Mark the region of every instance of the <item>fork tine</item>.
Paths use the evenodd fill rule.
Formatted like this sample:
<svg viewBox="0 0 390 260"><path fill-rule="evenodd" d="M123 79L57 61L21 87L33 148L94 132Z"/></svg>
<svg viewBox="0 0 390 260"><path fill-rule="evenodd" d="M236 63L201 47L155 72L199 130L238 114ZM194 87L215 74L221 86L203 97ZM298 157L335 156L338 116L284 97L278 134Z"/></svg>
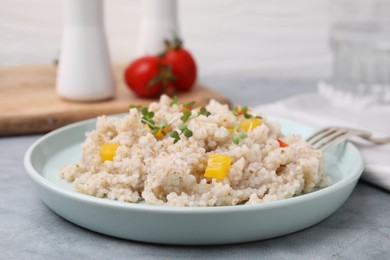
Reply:
<svg viewBox="0 0 390 260"><path fill-rule="evenodd" d="M328 128L324 128L316 132L309 136L306 140L308 143L312 143L313 142L317 139L316 137L317 137L324 133L325 132L327 132L330 128L329 126ZM313 139L314 141L312 141Z"/></svg>
<svg viewBox="0 0 390 260"><path fill-rule="evenodd" d="M336 131L333 135L328 138L323 140L319 145L317 148L323 151L329 150L331 148L348 139L351 135L351 133L347 130L339 129L339 131Z"/></svg>
<svg viewBox="0 0 390 260"><path fill-rule="evenodd" d="M319 149L325 151L354 136L358 136L366 140L375 144L381 144L390 143L390 137L376 138L372 137L372 133L364 130L357 129L346 127L327 127L316 132L307 138L305 141L315 149Z"/></svg>
<svg viewBox="0 0 390 260"><path fill-rule="evenodd" d="M313 146L318 146L323 142L331 138L336 134L338 134L340 129L333 127L329 127L322 130L321 130L314 134L306 140L310 144Z"/></svg>
<svg viewBox="0 0 390 260"><path fill-rule="evenodd" d="M335 127L328 127L327 129L321 130L313 135L307 139L309 144L315 149L320 149L324 151L331 148L332 147L342 141L348 138L348 132L350 135L350 131L348 129Z"/></svg>

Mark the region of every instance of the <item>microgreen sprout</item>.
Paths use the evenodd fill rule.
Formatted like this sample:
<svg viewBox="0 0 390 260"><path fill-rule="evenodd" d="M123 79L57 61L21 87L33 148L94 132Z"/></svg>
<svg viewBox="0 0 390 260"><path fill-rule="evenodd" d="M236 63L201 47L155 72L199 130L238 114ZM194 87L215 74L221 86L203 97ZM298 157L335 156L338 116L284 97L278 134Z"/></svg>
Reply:
<svg viewBox="0 0 390 260"><path fill-rule="evenodd" d="M183 132L187 127L185 124L180 124L178 127L179 130Z"/></svg>
<svg viewBox="0 0 390 260"><path fill-rule="evenodd" d="M183 114L180 118L183 123L178 126L180 133L176 131L173 131L170 135L173 139L174 137L174 143L178 142L180 139L180 135L182 134L187 137L189 138L190 137L194 134L193 133L190 129L189 130L186 124L191 117L192 113L191 110L185 110L184 109Z"/></svg>
<svg viewBox="0 0 390 260"><path fill-rule="evenodd" d="M163 119L157 124L154 118L155 113L153 111L149 111L147 107L143 107L136 105L130 105L129 108L136 108L140 111L142 116L141 121L144 124L148 126L152 134L157 134L160 130L163 135L167 134L174 139L174 143L178 142L181 138L180 137L182 134L188 138L193 136L193 132L187 127L188 121L198 116L202 115L209 116L210 112L204 107L201 107L197 115L192 115L192 109L195 103L195 101L188 102L183 104L180 104L176 95L169 104L170 107L177 105L182 107L182 114L179 119L183 122L178 126L178 130L171 131L171 125L177 118L169 122L165 119Z"/></svg>
<svg viewBox="0 0 390 260"><path fill-rule="evenodd" d="M178 101L178 96L174 96L172 100L169 105L170 105L171 108L173 105L178 105L179 104Z"/></svg>
<svg viewBox="0 0 390 260"><path fill-rule="evenodd" d="M190 119L192 113L191 110L185 110L184 109L183 114L180 118L184 124L185 123Z"/></svg>
<svg viewBox="0 0 390 260"><path fill-rule="evenodd" d="M239 143L239 141L245 138L246 138L246 133L241 131L242 132L238 132L239 124L240 123L237 123L234 128L234 130L233 128L234 134L232 138L233 144L234 142L237 146Z"/></svg>
<svg viewBox="0 0 390 260"><path fill-rule="evenodd" d="M160 127L156 125L155 121L153 120L154 114L154 112L153 111L149 111L147 107L145 107L141 109L142 119L141 117L141 122L144 124L148 125L149 127L152 131L152 133L156 133L159 129L161 129Z"/></svg>
<svg viewBox="0 0 390 260"><path fill-rule="evenodd" d="M138 110L142 108L142 106L141 105L137 105L131 104L130 106L129 104L129 109L137 108L136 109Z"/></svg>
<svg viewBox="0 0 390 260"><path fill-rule="evenodd" d="M232 110L232 113L237 117L238 117L242 115L247 119L249 119L253 117L254 116L248 113L249 110L247 106L241 106L243 107L235 106L234 106Z"/></svg>
<svg viewBox="0 0 390 260"><path fill-rule="evenodd" d="M246 119L249 119L253 117L252 115L248 113L248 110L247 106L243 106L241 109L242 114L243 114Z"/></svg>
<svg viewBox="0 0 390 260"><path fill-rule="evenodd" d="M244 139L246 136L247 135L243 132L239 132L239 133L234 134L232 139L233 143L236 143L234 144L238 145L240 140Z"/></svg>
<svg viewBox="0 0 390 260"><path fill-rule="evenodd" d="M173 131L170 133L170 137L174 138L174 143L177 143L180 139L179 133L177 131Z"/></svg>
<svg viewBox="0 0 390 260"><path fill-rule="evenodd" d="M237 117L239 116L239 111L238 106L234 106L232 110L233 115Z"/></svg>
<svg viewBox="0 0 390 260"><path fill-rule="evenodd" d="M189 138L190 137L194 134L193 133L190 129L188 129L186 125L182 124L178 126L179 131L180 130L180 134L179 134L178 130L177 132L176 130L171 132L170 136L173 138L174 138L174 143L176 143L181 139L180 136L181 133L182 134L187 137Z"/></svg>
<svg viewBox="0 0 390 260"><path fill-rule="evenodd" d="M190 129L186 128L183 132L184 135L189 138L190 137L194 134L193 133Z"/></svg>
<svg viewBox="0 0 390 260"><path fill-rule="evenodd" d="M193 134L193 132L189 129L188 129L186 125L182 124L178 126L179 130L187 137L191 137Z"/></svg>
<svg viewBox="0 0 390 260"><path fill-rule="evenodd" d="M191 108L195 105L196 101L192 101L190 102L185 103L184 102L183 107Z"/></svg>
<svg viewBox="0 0 390 260"><path fill-rule="evenodd" d="M191 111L189 110L185 110L181 119L183 123L178 126L179 132L180 130L180 134L177 131L173 131L170 135L173 139L174 137L174 143L175 143L180 140L180 135L181 134L189 138L190 137L193 135L193 132L189 129L185 123L188 121L191 115Z"/></svg>
<svg viewBox="0 0 390 260"><path fill-rule="evenodd" d="M198 113L198 115L203 115L207 117L212 114L204 107L201 107Z"/></svg>

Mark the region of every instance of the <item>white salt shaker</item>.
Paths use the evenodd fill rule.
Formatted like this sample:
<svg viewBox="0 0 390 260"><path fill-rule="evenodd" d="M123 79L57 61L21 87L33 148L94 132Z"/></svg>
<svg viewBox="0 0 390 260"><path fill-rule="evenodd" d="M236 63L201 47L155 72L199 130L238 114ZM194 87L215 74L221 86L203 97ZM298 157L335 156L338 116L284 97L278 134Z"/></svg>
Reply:
<svg viewBox="0 0 390 260"><path fill-rule="evenodd" d="M163 52L165 48L164 40L169 40L171 41L179 36L179 28L177 20L177 0L143 0L142 7L142 14L140 38L138 49L138 56L149 55L154 55Z"/></svg>
<svg viewBox="0 0 390 260"><path fill-rule="evenodd" d="M94 101L107 99L113 97L115 90L115 84L109 52L104 27L103 0L63 0L64 6L64 27L62 44L57 75L56 89L58 94L65 99L77 101Z"/></svg>

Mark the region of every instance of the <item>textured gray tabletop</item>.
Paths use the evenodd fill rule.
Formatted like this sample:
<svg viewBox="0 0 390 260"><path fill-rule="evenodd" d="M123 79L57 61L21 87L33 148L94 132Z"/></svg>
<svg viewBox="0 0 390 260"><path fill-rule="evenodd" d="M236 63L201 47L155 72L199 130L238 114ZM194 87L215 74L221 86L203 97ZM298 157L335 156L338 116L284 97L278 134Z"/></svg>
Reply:
<svg viewBox="0 0 390 260"><path fill-rule="evenodd" d="M363 259L390 259L390 194L382 190L360 181L351 196L341 208L324 221L308 229L285 236L251 243L222 246L198 247L180 247L149 244L123 240L95 233L77 226L59 217L41 202L23 167L23 157L26 149L41 136L0 137L1 154L0 159L0 259L132 259L211 258L252 259L256 258L295 259L326 259L330 258ZM314 82L278 82L252 79L240 80L225 80L213 78L206 78L202 80L237 103L252 105L273 101L296 93L314 91Z"/></svg>

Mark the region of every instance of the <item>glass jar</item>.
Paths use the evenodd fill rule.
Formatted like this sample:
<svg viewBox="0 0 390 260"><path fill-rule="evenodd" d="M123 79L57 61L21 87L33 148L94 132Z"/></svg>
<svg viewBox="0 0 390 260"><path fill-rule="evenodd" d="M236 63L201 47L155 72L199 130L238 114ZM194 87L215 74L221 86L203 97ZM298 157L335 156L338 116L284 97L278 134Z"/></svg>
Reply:
<svg viewBox="0 0 390 260"><path fill-rule="evenodd" d="M332 4L333 21L330 34L331 47L334 55L333 72L333 85L336 91L350 94L356 97L360 97L371 100L376 103L390 104L390 0L334 0Z"/></svg>

